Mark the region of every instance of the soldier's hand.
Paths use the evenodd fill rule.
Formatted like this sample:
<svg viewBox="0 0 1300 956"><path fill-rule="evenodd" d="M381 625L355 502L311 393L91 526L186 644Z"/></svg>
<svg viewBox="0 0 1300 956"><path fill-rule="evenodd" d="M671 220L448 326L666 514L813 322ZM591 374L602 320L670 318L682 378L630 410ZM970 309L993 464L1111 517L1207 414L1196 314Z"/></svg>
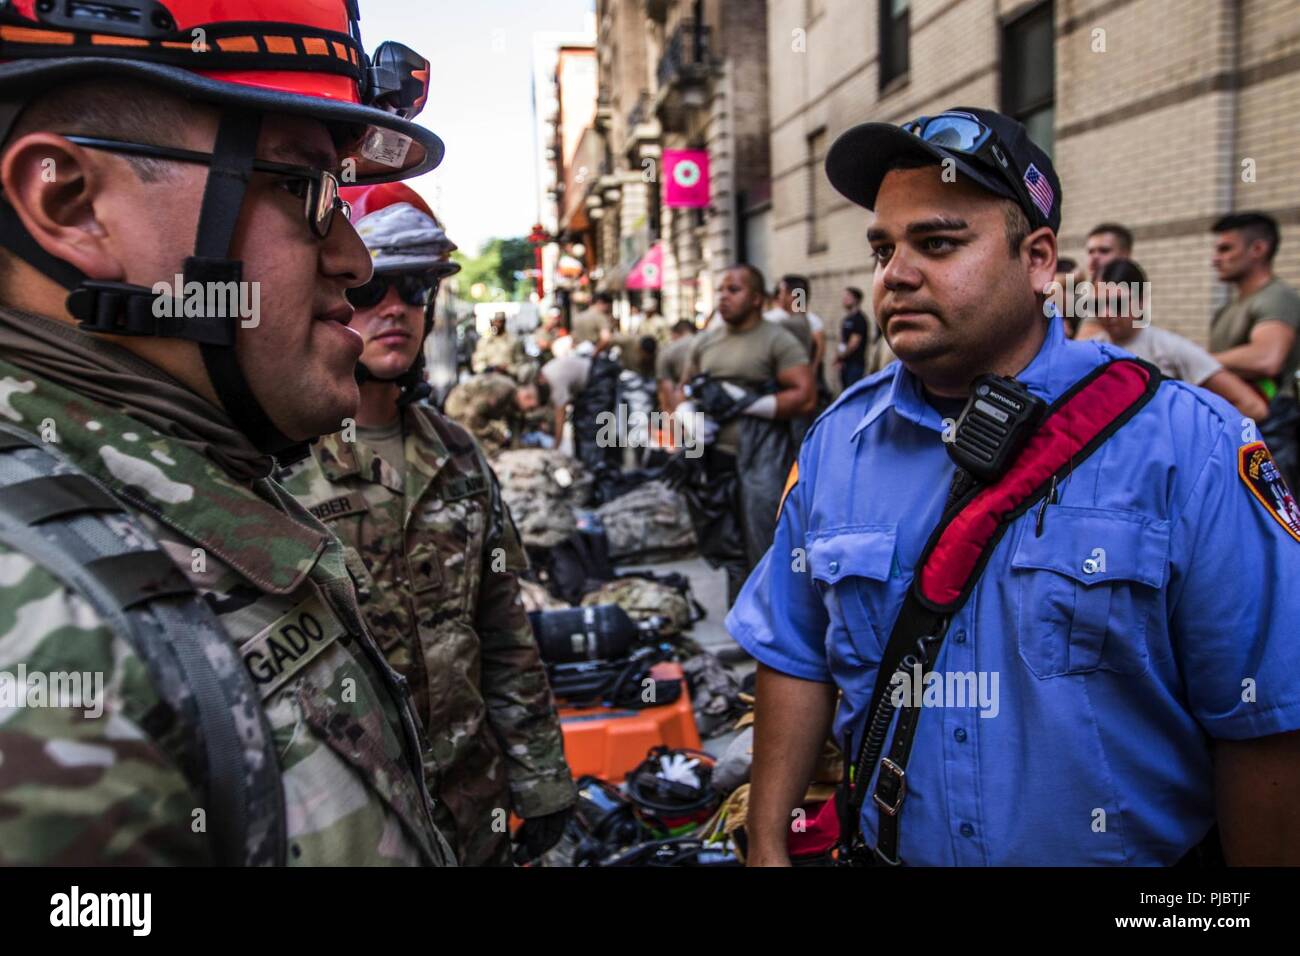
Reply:
<svg viewBox="0 0 1300 956"><path fill-rule="evenodd" d="M575 809L571 806L560 811L544 816L525 819L517 832L514 859L516 865L535 860L555 846L562 837L568 822Z"/></svg>

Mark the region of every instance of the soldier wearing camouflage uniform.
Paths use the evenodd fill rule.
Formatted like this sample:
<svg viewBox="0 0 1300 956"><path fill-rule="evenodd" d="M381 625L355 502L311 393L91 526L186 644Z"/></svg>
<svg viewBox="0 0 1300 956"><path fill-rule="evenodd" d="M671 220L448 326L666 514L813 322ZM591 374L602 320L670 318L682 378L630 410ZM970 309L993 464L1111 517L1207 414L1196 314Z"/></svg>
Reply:
<svg viewBox="0 0 1300 956"><path fill-rule="evenodd" d="M468 379L455 386L447 396L444 406L445 416L465 427L491 457L503 450L517 447L525 424L525 416L547 403L548 395L538 383L520 385L509 377L495 372L487 372Z"/></svg>
<svg viewBox="0 0 1300 956"><path fill-rule="evenodd" d="M476 374L493 371L515 378L527 359L523 344L519 339L506 330L506 315L499 313L492 320L490 333L477 342L471 362L472 371Z"/></svg>
<svg viewBox="0 0 1300 956"><path fill-rule="evenodd" d="M349 294L358 311L351 324L366 340L357 433L328 435L314 448L314 456L281 474L286 487L349 546L365 616L390 663L410 682L418 711L432 745L431 783L453 819L459 859L463 865L509 865L511 858L507 812L523 817L520 856L537 857L560 838L575 795L546 675L520 595L516 575L527 569L527 560L494 475L467 431L416 399L420 389L418 351L428 327L416 289L433 301L439 280L459 268L448 260L445 235L421 197L402 184L344 190L378 271L370 284Z"/></svg>
<svg viewBox="0 0 1300 956"><path fill-rule="evenodd" d="M64 705L0 710L0 864L182 864L397 865L454 863L421 773L426 751L404 686L367 635L339 542L269 477L275 456L287 457L355 410L358 392L349 374L361 344L339 321L349 313L343 292L371 274L364 247L339 211L334 170L349 169L361 180L414 175L436 166L443 152L438 138L410 122L425 92L368 86L364 53L349 1L262 3L259 15L339 48L339 61L308 74L296 54L264 55L254 74L216 49L200 49L182 66L193 28L215 37L242 30L216 0L171 0L157 5L174 22L97 20L87 29L47 23L45 10L17 2L5 16L31 18L0 64L0 132L5 160L0 207L0 519L0 646L0 671L103 674L102 714ZM196 282L260 283L259 320L201 307L198 315L150 287L179 273ZM160 561L167 569L147 580L101 579L64 559L78 533L83 549ZM232 851L207 826L268 779L276 786L249 803ZM181 624L154 634L155 647L134 642L127 603ZM197 634L206 660L155 669L173 648L179 660ZM231 705L224 715L203 709L219 684ZM412 67L424 62L403 47L376 52ZM406 104L401 114L367 105L383 94ZM206 773L234 758L245 776ZM138 36L161 28L168 50ZM105 610L104 594L126 595L120 608ZM222 719L233 719L237 737L221 737ZM235 752L214 754L218 739L235 742ZM189 681L207 666L215 684ZM74 37L52 49L40 37Z"/></svg>

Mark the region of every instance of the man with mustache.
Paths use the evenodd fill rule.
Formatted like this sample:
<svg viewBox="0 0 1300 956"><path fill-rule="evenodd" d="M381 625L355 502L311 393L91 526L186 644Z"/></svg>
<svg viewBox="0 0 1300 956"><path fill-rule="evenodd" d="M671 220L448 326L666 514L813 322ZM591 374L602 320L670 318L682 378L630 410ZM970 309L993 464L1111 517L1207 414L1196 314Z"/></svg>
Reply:
<svg viewBox="0 0 1300 956"><path fill-rule="evenodd" d="M867 123L842 134L827 156L826 173L839 192L875 213L867 234L874 260L873 311L899 361L849 388L809 432L787 490L773 546L750 578L727 621L730 634L759 661L749 831L750 865L787 865L792 815L830 728L857 770L838 805L847 860L884 865L1171 865L1201 846L1216 822L1228 863L1300 863L1300 646L1293 638L1300 613L1300 515L1255 427L1223 399L1183 382L1163 380L1107 343L1069 341L1043 301L1056 269L1061 187L1050 160L1018 122L990 110L959 108L904 125ZM1033 426L1062 451L1023 508L993 516L998 535L949 522L946 568L970 559L960 596L939 611L918 565L934 528L1005 491L995 475L955 474L952 423L962 413L975 378L988 374L1016 378L996 392L981 378L987 422L1000 411L986 395L1024 395L1065 408L1081 393L1087 409ZM943 693L877 698L877 671L895 646L924 660ZM1144 382L1129 419L1107 414L1121 380ZM1037 443L1011 459L1003 473L1021 475L1052 451ZM1076 445L1072 436L1097 419L1114 422L1091 450ZM991 700L972 700L955 681L964 676L996 690ZM1071 391L1091 375L1111 392Z"/></svg>
<svg viewBox="0 0 1300 956"><path fill-rule="evenodd" d="M366 343L357 368L361 397L355 428L328 436L314 447L314 456L280 475L286 487L345 542L363 613L388 661L409 683L433 752L428 771L430 788L453 818L443 829L454 833L462 865L510 865L509 812L523 818L520 856L536 857L558 841L575 797L546 674L520 598L517 576L528 562L492 471L469 433L425 403L423 344L430 329L439 282L460 269L449 257L454 248L424 199L401 183L343 190L376 268L372 281L348 293L357 310L350 325Z"/></svg>

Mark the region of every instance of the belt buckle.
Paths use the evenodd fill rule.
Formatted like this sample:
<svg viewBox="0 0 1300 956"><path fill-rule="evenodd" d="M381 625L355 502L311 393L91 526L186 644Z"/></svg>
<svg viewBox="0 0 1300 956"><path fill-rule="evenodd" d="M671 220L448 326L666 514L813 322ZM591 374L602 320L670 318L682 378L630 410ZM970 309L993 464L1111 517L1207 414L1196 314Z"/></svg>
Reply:
<svg viewBox="0 0 1300 956"><path fill-rule="evenodd" d="M873 794L873 801L882 812L892 817L897 815L906 794L905 770L889 758L883 758L881 762L877 785ZM897 791L893 796L892 804L881 798L882 789L887 786L896 787ZM887 779L894 781L894 783L886 783Z"/></svg>

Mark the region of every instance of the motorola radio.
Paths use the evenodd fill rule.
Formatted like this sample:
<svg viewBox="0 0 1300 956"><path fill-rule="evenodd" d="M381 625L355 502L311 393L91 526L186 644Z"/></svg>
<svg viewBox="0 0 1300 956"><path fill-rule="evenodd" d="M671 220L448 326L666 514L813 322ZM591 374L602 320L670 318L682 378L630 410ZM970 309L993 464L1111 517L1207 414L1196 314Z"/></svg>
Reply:
<svg viewBox="0 0 1300 956"><path fill-rule="evenodd" d="M986 374L978 377L973 383L970 397L957 422L954 435L948 446L949 456L962 468L984 484L995 481L1008 467L1043 418L1047 406L1043 400L1032 394L1019 382L1012 378Z"/></svg>

